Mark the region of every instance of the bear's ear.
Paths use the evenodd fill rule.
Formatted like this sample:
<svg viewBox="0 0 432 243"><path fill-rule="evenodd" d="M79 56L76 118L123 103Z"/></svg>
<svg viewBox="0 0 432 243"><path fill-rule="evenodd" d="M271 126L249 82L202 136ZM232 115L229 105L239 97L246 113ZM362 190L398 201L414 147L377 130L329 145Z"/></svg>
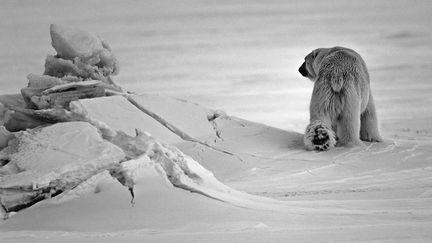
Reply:
<svg viewBox="0 0 432 243"><path fill-rule="evenodd" d="M315 59L321 51L322 49L323 48L319 48L312 51L312 57Z"/></svg>
<svg viewBox="0 0 432 243"><path fill-rule="evenodd" d="M310 52L304 59L305 61L309 61L312 62L314 60L315 56L314 55L314 51Z"/></svg>

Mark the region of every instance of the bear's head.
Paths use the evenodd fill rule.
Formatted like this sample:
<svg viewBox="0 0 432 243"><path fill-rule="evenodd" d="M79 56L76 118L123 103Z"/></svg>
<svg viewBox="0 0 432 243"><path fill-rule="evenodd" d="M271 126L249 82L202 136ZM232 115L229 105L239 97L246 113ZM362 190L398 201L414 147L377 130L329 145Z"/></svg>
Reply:
<svg viewBox="0 0 432 243"><path fill-rule="evenodd" d="M331 48L319 48L314 50L305 57L303 63L298 70L302 76L309 78L312 82L316 82L317 76L322 59L327 55L330 49Z"/></svg>

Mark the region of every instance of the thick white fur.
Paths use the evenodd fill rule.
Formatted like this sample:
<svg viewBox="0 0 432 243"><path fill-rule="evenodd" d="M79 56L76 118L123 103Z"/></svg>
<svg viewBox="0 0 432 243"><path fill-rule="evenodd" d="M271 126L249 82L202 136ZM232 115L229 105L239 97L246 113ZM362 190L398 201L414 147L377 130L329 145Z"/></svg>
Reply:
<svg viewBox="0 0 432 243"><path fill-rule="evenodd" d="M310 105L310 123L306 129L304 140L306 148L310 150L327 150L335 145L336 139L332 138L331 134L336 134L338 146L344 146L348 147L357 146L365 146L360 140L374 142L378 142L382 141L378 128L378 124L373 97L370 88L369 74L363 60L358 53L350 49L341 47L335 47L331 48L320 48L313 51L305 57L305 61L299 70L302 75L307 77L314 82L314 87ZM329 134L328 141L323 142L321 133Z"/></svg>

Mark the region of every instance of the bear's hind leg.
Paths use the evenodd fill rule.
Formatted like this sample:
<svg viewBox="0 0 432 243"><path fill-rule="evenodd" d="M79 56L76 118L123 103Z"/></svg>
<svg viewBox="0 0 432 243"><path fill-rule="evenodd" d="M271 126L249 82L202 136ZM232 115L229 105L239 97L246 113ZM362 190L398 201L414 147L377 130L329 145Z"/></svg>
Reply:
<svg viewBox="0 0 432 243"><path fill-rule="evenodd" d="M307 150L315 150L322 151L327 150L335 146L336 142L336 138L335 133L332 129L331 114L329 114L328 104L326 94L322 89L320 85L315 84L312 96L310 107L310 124L306 128L304 136L304 143Z"/></svg>
<svg viewBox="0 0 432 243"><path fill-rule="evenodd" d="M374 103L373 99L372 94L370 94L368 104L365 111L361 114L361 120L360 139L364 141L373 142L380 142L383 140L382 139L379 133L378 126L378 122Z"/></svg>
<svg viewBox="0 0 432 243"><path fill-rule="evenodd" d="M345 106L341 111L337 119L337 129L338 145L348 147L360 146L364 146L359 137L360 133L360 99L356 98L357 99L346 99Z"/></svg>

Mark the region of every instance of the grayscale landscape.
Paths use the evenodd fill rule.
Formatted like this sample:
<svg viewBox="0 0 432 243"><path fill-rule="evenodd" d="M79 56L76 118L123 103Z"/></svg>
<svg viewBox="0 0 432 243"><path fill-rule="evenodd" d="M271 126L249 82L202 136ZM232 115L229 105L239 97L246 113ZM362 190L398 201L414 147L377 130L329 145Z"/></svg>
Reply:
<svg viewBox="0 0 432 243"><path fill-rule="evenodd" d="M132 94L71 101L71 109L86 119L58 123L41 129L16 132L17 141L2 150L0 156L8 155L8 164L0 168L0 202L6 206L6 200L17 200L13 193L24 185L34 188L51 183L58 177L67 177L75 186L17 212L0 211L5 220L0 220L0 242L392 242L430 242L432 236L432 1L341 1L272 1L192 1L111 1L6 1L0 1L0 103L27 86L27 74L43 74L45 57L57 54L51 45L50 24L73 27L96 34L110 45L120 67L119 74L112 77L115 83ZM305 151L302 134L309 121L309 106L313 84L297 71L305 56L316 47L344 46L357 50L368 66L383 142L352 148L337 147L325 152ZM127 175L123 182L114 177L110 165ZM130 141L143 150L138 153L123 144ZM133 185L133 194L127 187L129 179Z"/></svg>

